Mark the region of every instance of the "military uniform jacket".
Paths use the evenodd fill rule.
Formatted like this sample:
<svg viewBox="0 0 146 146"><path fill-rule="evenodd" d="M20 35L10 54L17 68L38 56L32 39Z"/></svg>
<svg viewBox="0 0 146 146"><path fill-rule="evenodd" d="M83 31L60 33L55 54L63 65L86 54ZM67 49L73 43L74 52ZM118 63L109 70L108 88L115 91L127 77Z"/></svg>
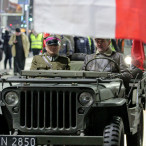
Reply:
<svg viewBox="0 0 146 146"><path fill-rule="evenodd" d="M38 55L34 56L32 62L30 70L51 70L49 69L56 70L70 70L70 66L69 65L70 61L69 58L62 56L57 56L55 60L56 61L51 61L48 59L48 55L46 54L42 54L44 55Z"/></svg>
<svg viewBox="0 0 146 146"><path fill-rule="evenodd" d="M124 80L130 80L132 76L129 70L128 71L128 66L125 64L124 59L122 54L111 50L111 48L109 48L104 54L100 54L97 50L96 54L87 55L85 58L84 63L82 69L85 70L85 66L87 70L97 71L102 72L109 72L118 73L118 70L116 66L112 61L105 59L98 59L91 61L87 66L87 63L91 60L95 58L102 58L104 57L112 59L118 64L120 71L121 74Z"/></svg>

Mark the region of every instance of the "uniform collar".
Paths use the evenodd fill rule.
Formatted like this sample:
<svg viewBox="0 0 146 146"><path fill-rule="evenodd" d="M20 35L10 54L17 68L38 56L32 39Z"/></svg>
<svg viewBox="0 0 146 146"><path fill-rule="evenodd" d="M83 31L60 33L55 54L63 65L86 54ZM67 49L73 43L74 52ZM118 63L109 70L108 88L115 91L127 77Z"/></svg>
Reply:
<svg viewBox="0 0 146 146"><path fill-rule="evenodd" d="M109 47L108 50L103 53L100 53L97 48L96 55L100 54L104 54L106 56L111 56L113 52L116 52L114 51Z"/></svg>
<svg viewBox="0 0 146 146"><path fill-rule="evenodd" d="M54 56L50 56L47 52L45 55L49 60L49 61L53 62L56 61L59 56L58 55Z"/></svg>

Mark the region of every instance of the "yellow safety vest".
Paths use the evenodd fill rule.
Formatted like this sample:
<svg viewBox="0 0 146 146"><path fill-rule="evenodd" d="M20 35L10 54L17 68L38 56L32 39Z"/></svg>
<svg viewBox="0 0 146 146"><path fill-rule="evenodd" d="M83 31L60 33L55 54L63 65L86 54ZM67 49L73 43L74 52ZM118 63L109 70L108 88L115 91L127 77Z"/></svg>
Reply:
<svg viewBox="0 0 146 146"><path fill-rule="evenodd" d="M43 43L43 35L42 34L38 34L36 37L34 34L31 34L30 39L31 37L31 49L42 49Z"/></svg>
<svg viewBox="0 0 146 146"><path fill-rule="evenodd" d="M112 51L116 51L111 41L110 46L112 50Z"/></svg>

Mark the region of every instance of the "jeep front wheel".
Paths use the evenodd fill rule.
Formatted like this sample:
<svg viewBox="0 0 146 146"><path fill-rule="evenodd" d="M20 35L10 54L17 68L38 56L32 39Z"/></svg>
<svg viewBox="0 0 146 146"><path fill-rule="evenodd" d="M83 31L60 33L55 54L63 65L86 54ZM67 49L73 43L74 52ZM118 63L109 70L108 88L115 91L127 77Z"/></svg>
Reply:
<svg viewBox="0 0 146 146"><path fill-rule="evenodd" d="M142 109L140 116L140 121L138 126L137 133L136 133L133 135L127 135L127 146L143 146L143 125L144 127L143 123L144 125L143 116L143 111Z"/></svg>
<svg viewBox="0 0 146 146"><path fill-rule="evenodd" d="M122 119L119 117L114 117L111 123L105 127L103 135L104 137L104 146L114 146L112 145L117 146L124 146L124 128Z"/></svg>

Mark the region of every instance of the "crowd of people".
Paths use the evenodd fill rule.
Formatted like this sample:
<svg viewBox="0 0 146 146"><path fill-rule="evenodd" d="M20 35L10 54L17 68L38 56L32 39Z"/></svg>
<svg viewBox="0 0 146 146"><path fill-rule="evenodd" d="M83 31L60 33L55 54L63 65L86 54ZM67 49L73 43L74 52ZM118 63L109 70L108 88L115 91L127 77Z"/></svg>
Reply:
<svg viewBox="0 0 146 146"><path fill-rule="evenodd" d="M76 36L58 35L54 35L47 33L38 33L33 29L28 36L24 33L21 32L20 28L16 28L14 33L10 35L10 33L7 29L2 36L2 40L0 40L0 62L3 56L3 51L5 55L4 64L4 69L9 69L13 69L14 75L19 75L22 69L23 71L25 66L25 61L31 51L33 55L33 60L30 70L41 69L70 69L69 63L73 58L74 54L84 54L86 55L82 58L82 62L84 59L83 70L86 63L90 60L96 57L101 57L99 56L113 58L119 65L122 72L121 77L123 78L130 79L130 76L122 56L119 52L123 52L123 45L124 39L115 40L117 39L103 39L87 37ZM112 64L107 61L99 60L101 61L94 61L90 65L89 70L99 70L101 71L104 67L104 71L115 71ZM14 63L12 65L12 56ZM8 68L7 61L9 64L9 68ZM99 62L98 66L97 62Z"/></svg>
<svg viewBox="0 0 146 146"><path fill-rule="evenodd" d="M51 34L47 33L38 33L34 30L31 30L28 37L25 33L22 33L20 28L16 28L14 33L9 32L11 31L5 30L4 34L3 32L0 39L0 60L1 62L3 57L4 59L4 69L7 70L12 70L13 68L14 75L18 75L20 72L20 71L24 69L25 65L25 60L28 55L32 53L33 56L41 54L43 54L48 51L46 49L47 47L45 43L45 39ZM94 43L92 38L89 37L85 38L87 37L73 36L57 35L61 41L60 42L60 48L58 53L62 56L71 58L71 56L75 53L91 54L95 52L95 48Z"/></svg>

